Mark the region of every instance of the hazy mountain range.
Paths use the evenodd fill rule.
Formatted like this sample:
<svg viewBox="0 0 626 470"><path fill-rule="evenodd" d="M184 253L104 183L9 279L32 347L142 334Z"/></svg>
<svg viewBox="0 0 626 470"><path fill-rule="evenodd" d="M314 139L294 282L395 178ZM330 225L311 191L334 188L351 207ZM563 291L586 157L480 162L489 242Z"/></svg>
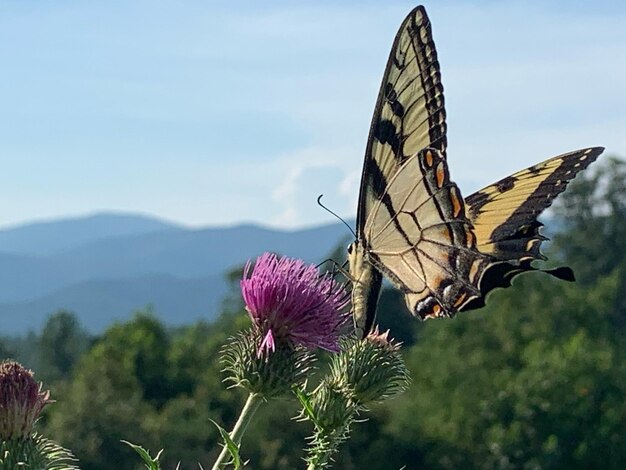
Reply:
<svg viewBox="0 0 626 470"><path fill-rule="evenodd" d="M30 329L38 329L49 314L63 308L76 313L85 327L92 331L99 331L116 320L128 318L135 310L151 304L158 316L170 325L187 323L200 318L211 319L218 313L222 299L227 289L226 272L265 251L273 251L315 262L325 258L342 240L351 238L346 228L340 223L296 231L283 231L252 225L242 225L230 227L192 229L154 218L137 215L104 213L86 217L38 222L0 231L0 334L24 333Z"/></svg>

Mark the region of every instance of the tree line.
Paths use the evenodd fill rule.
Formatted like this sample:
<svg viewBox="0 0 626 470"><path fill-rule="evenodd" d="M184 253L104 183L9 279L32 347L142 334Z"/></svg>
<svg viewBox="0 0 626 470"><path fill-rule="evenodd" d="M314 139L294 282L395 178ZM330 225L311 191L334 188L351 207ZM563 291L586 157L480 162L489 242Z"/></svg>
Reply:
<svg viewBox="0 0 626 470"><path fill-rule="evenodd" d="M454 319L420 323L410 317L398 292L390 289L383 290L378 319L403 345L404 356L413 380L407 393L373 409L367 420L355 424L351 438L337 457L336 469L442 468L620 468L626 460L626 219L626 163L606 157L596 168L578 177L552 210L550 223L558 229L548 250L554 265L570 264L577 276L577 283L566 283L538 273L522 274L510 289L494 291L483 310L462 313ZM242 404L243 394L225 387L218 357L221 346L249 321L237 294L238 272L231 272L232 290L217 321L172 329L165 326L147 308L125 323L117 323L96 337L83 330L74 313L61 311L51 316L42 331L19 338L1 338L0 355L17 359L35 371L37 380L43 380L57 402L49 407L39 425L42 431L76 453L83 469L137 469L143 467L133 450L119 442L122 438L156 451L164 447L163 468L197 468L197 461L207 467L218 451L218 433L210 418L229 430ZM293 422L299 406L281 401L263 407L246 435L245 456L259 469L302 469L304 440L311 431L306 423Z"/></svg>

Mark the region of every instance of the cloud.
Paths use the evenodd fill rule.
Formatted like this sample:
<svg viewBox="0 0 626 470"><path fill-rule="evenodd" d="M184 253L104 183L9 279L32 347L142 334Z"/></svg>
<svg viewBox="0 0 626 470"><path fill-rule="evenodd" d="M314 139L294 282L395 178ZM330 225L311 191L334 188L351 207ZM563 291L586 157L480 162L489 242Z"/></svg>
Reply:
<svg viewBox="0 0 626 470"><path fill-rule="evenodd" d="M312 147L281 157L280 161L288 162L282 170L282 180L273 190L271 194L272 202L279 206L271 220L272 225L286 226L311 225L332 220L332 216L317 205L317 198L320 194L324 194L323 203L336 213L340 214L353 213L355 205L351 206L356 199L356 193L359 187L355 183L354 172L351 167L354 162L355 150L344 147ZM356 190L352 191L356 185Z"/></svg>

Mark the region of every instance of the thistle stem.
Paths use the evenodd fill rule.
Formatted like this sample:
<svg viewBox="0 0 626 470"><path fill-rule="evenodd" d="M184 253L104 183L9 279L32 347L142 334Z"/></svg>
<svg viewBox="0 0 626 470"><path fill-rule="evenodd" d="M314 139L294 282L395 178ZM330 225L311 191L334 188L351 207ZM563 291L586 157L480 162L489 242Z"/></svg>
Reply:
<svg viewBox="0 0 626 470"><path fill-rule="evenodd" d="M321 435L315 436L313 440L313 448L309 449L309 453L311 456L307 459L308 463L307 470L321 470L329 467L329 463L334 453L336 453L339 445L346 437L346 432L347 428L344 426L341 427L332 432L328 435L324 437Z"/></svg>
<svg viewBox="0 0 626 470"><path fill-rule="evenodd" d="M314 460L310 461L307 467L307 470L319 470L325 468L331 456L327 453L323 454L319 454L315 456Z"/></svg>
<svg viewBox="0 0 626 470"><path fill-rule="evenodd" d="M263 396L252 392L248 397L248 398L244 406L238 419L229 435L235 444L240 448L241 441L247 427L263 400ZM227 457L230 455L226 445L221 452L211 470L219 470L225 468L227 463Z"/></svg>

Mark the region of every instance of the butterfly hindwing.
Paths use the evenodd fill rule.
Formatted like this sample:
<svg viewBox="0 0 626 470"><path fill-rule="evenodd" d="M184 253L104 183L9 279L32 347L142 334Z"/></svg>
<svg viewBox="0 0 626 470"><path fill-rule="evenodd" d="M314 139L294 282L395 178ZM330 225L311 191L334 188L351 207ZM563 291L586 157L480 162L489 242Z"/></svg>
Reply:
<svg viewBox="0 0 626 470"><path fill-rule="evenodd" d="M364 227L365 245L369 261L405 292L408 306L412 313L423 318L435 316L452 316L457 310L480 294L477 285L483 271L491 259L482 255L475 249L475 238L471 225L465 214L464 204L458 187L450 180L446 162L442 154L435 149L425 149L408 159L388 182L386 191L373 207Z"/></svg>

